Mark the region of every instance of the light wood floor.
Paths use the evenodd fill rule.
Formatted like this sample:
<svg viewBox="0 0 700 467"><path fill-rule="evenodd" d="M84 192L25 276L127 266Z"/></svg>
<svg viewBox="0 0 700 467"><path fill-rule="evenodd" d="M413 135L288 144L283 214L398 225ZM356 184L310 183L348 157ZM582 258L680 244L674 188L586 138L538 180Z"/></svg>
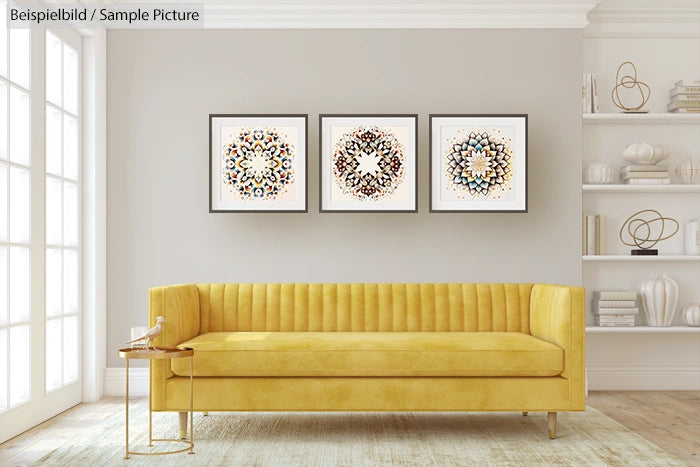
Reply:
<svg viewBox="0 0 700 467"><path fill-rule="evenodd" d="M590 391L587 404L597 409L669 452L674 454L692 466L700 466L700 391Z"/></svg>
<svg viewBox="0 0 700 467"><path fill-rule="evenodd" d="M677 456L692 466L700 467L700 391L591 391L587 403L591 406L606 414L667 451ZM103 418L123 409L123 397L106 397L96 404L81 406L80 410L72 410L57 416L24 434L0 445L0 465L4 464L3 460L12 459L13 465L31 465L46 454L41 448L42 440L60 434L61 430L74 424L97 423Z"/></svg>

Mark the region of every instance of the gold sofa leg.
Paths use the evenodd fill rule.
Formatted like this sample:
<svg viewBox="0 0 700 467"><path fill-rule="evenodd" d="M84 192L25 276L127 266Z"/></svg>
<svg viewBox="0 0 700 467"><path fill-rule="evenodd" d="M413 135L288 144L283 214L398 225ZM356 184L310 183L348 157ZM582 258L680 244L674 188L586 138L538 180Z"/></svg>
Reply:
<svg viewBox="0 0 700 467"><path fill-rule="evenodd" d="M209 414L209 412L208 411L204 411L203 414L203 416L208 416Z"/></svg>
<svg viewBox="0 0 700 467"><path fill-rule="evenodd" d="M522 414L524 416L528 416L528 413L530 412L523 411Z"/></svg>
<svg viewBox="0 0 700 467"><path fill-rule="evenodd" d="M549 438L551 439L555 439L556 437L557 413L558 412L548 412L548 426Z"/></svg>
<svg viewBox="0 0 700 467"><path fill-rule="evenodd" d="M179 412L180 437L182 439L187 439L187 430L188 412Z"/></svg>

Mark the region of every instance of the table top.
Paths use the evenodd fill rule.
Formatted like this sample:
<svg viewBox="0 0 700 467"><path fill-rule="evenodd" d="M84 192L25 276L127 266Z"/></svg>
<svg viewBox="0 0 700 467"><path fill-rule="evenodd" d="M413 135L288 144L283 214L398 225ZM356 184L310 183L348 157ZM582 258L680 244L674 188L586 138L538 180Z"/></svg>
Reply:
<svg viewBox="0 0 700 467"><path fill-rule="evenodd" d="M189 357L193 356L194 352L194 349L186 347L161 347L157 346L154 348L146 348L142 347L132 348L127 348L119 349L119 355L121 358L132 359L165 359Z"/></svg>

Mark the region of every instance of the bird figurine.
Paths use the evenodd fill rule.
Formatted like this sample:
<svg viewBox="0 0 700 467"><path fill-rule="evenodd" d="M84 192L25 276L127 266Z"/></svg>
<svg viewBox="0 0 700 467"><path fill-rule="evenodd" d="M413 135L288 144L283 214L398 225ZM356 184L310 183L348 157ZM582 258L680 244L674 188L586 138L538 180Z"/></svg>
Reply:
<svg viewBox="0 0 700 467"><path fill-rule="evenodd" d="M136 342L146 340L146 348L156 348L153 344L153 340L161 334L162 330L162 326L165 320L161 315L156 318L156 325L150 329L144 334L140 337L131 341L127 342L127 344Z"/></svg>

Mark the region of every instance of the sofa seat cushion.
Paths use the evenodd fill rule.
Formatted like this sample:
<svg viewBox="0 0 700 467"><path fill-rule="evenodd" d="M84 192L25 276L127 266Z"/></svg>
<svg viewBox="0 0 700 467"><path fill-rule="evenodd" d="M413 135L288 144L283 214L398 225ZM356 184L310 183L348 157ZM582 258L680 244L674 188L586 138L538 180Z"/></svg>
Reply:
<svg viewBox="0 0 700 467"><path fill-rule="evenodd" d="M202 334L180 345L194 348L194 377L316 377L439 376L495 376L555 376L563 371L563 351L560 347L527 334L515 332L215 332ZM173 372L180 376L189 376L189 359L173 359L171 363Z"/></svg>

